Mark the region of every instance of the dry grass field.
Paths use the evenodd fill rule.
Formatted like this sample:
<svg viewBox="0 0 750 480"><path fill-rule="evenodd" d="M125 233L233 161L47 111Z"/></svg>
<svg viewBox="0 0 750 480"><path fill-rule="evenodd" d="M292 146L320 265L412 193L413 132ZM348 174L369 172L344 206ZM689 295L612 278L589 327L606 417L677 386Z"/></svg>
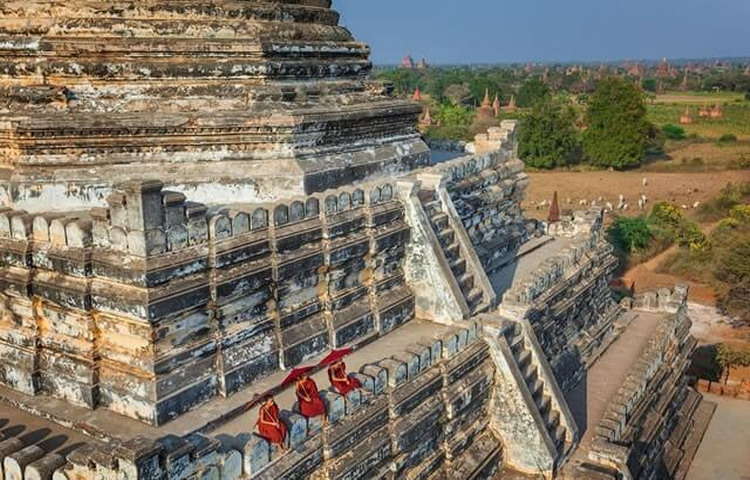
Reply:
<svg viewBox="0 0 750 480"><path fill-rule="evenodd" d="M650 120L657 125L672 124L677 125L686 108L690 108L691 113L694 118L694 123L682 126L688 134L694 134L700 137L715 140L726 134L736 135L739 139L750 140L750 102L746 101L742 94L720 92L716 93L690 92L683 93L670 93L656 96L652 103L647 106ZM724 117L720 119L700 118L697 110L702 106L720 104L724 111Z"/></svg>
<svg viewBox="0 0 750 480"><path fill-rule="evenodd" d="M544 218L547 214L547 208L536 208L541 202L551 200L554 192L558 192L561 208L574 210L584 208L580 204L580 200L597 200L601 197L600 205L607 202L617 205L621 193L629 204L628 210L622 213L634 215L641 213L636 202L641 194L647 195L650 206L659 201L668 201L677 205L688 207L689 215L695 202L703 202L717 195L726 184L731 182L750 181L750 170L740 171L684 172L671 173L635 171L621 172L605 171L571 172L563 171L541 172L530 172L531 181L524 207L528 215L535 218ZM647 187L643 186L643 178L647 178Z"/></svg>

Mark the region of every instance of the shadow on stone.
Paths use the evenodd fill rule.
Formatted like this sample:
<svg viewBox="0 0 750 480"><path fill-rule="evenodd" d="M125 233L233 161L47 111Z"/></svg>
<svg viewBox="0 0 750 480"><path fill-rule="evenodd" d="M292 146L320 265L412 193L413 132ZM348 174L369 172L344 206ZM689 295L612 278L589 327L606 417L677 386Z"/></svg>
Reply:
<svg viewBox="0 0 750 480"><path fill-rule="evenodd" d="M21 440L27 445L33 445L38 443L48 436L51 432L50 428L42 428L30 432L18 438Z"/></svg>
<svg viewBox="0 0 750 480"><path fill-rule="evenodd" d="M587 395L588 385L587 373L584 373L579 383L574 388L569 391L565 392L565 396L575 421L579 429L579 436L582 438L585 434L587 430L588 418L588 399Z"/></svg>
<svg viewBox="0 0 750 480"><path fill-rule="evenodd" d="M66 435L55 435L55 436L47 438L36 445L49 453L53 452L64 445L68 441L69 437Z"/></svg>
<svg viewBox="0 0 750 480"><path fill-rule="evenodd" d="M67 447L61 449L57 452L56 453L64 458L71 454L71 453L79 448L84 447L87 443L79 442L66 446Z"/></svg>
<svg viewBox="0 0 750 480"><path fill-rule="evenodd" d="M17 425L6 428L0 432L6 438L16 437L25 431L26 427L23 425Z"/></svg>

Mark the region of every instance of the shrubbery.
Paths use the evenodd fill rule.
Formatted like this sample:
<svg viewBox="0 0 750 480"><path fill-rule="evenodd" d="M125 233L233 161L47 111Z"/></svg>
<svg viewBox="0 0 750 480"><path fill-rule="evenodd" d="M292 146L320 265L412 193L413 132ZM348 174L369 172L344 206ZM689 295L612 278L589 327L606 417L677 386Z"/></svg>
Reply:
<svg viewBox="0 0 750 480"><path fill-rule="evenodd" d="M685 130L681 127L673 124L666 124L662 126L662 131L666 138L672 140L682 140L687 138Z"/></svg>
<svg viewBox="0 0 750 480"><path fill-rule="evenodd" d="M730 211L736 206L750 201L750 182L742 182L744 183L734 184L730 183L723 188L718 196L701 205L698 210L698 219L702 222L714 222L726 217L730 216Z"/></svg>
<svg viewBox="0 0 750 480"><path fill-rule="evenodd" d="M649 218L655 229L659 230L665 237L683 247L688 247L694 250L699 250L705 247L706 243L706 239L704 235L696 224L685 217L682 212L677 206L665 202L661 202L656 204L653 208Z"/></svg>
<svg viewBox="0 0 750 480"><path fill-rule="evenodd" d="M733 134L724 134L718 139L718 143L721 144L736 143L738 140L737 136Z"/></svg>
<svg viewBox="0 0 750 480"><path fill-rule="evenodd" d="M648 221L645 216L641 216L633 218L621 216L615 219L609 231L612 240L616 247L630 254L644 250L649 246L654 236Z"/></svg>
<svg viewBox="0 0 750 480"><path fill-rule="evenodd" d="M719 306L728 313L750 323L750 205L740 202L750 194L750 183L738 185L728 185L719 196L706 204L701 212L706 218L713 219L718 215L723 216L710 235L702 240L700 248L684 248L665 262L662 268L669 272L683 276L693 280L712 284L719 295ZM699 237L690 227L681 231L686 246L692 247ZM674 217L669 209L661 209L665 213L666 223L674 225Z"/></svg>

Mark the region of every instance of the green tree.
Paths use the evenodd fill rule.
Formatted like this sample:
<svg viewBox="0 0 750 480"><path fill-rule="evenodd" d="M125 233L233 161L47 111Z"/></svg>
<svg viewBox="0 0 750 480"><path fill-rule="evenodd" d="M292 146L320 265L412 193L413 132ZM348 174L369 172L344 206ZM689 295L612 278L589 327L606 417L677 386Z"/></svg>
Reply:
<svg viewBox="0 0 750 480"><path fill-rule="evenodd" d="M484 98L485 94L488 93L493 100L495 95L502 97L502 87L495 79L487 75L480 75L468 82L471 93L471 97L476 104L480 104Z"/></svg>
<svg viewBox="0 0 750 480"><path fill-rule="evenodd" d="M643 216L634 217L634 218L619 216L614 221L609 230L610 236L616 245L622 250L629 253L633 253L648 247L653 237L651 229L648 220Z"/></svg>
<svg viewBox="0 0 750 480"><path fill-rule="evenodd" d="M716 359L724 374L724 383L727 384L732 370L733 368L746 367L750 366L750 349L746 348L742 349L723 343L718 346Z"/></svg>
<svg viewBox="0 0 750 480"><path fill-rule="evenodd" d="M474 111L462 106L449 104L442 104L434 115L440 125L430 128L427 132L427 136L440 139L461 140L471 140L470 130L474 117Z"/></svg>
<svg viewBox="0 0 750 480"><path fill-rule="evenodd" d="M517 101L518 107L528 108L550 96L550 91L546 84L542 82L539 78L535 77L526 81L519 90Z"/></svg>
<svg viewBox="0 0 750 480"><path fill-rule="evenodd" d="M658 84L655 78L647 78L642 81L641 85L644 90L650 92L656 92L658 87Z"/></svg>
<svg viewBox="0 0 750 480"><path fill-rule="evenodd" d="M459 106L470 104L472 97L471 91L467 84L452 84L444 89L444 97L454 105Z"/></svg>
<svg viewBox="0 0 750 480"><path fill-rule="evenodd" d="M531 112L522 119L519 135L519 154L522 160L530 167L548 169L568 165L577 161L580 156L580 144L575 126L576 113L571 106L555 100L547 96L546 99L535 104Z"/></svg>
<svg viewBox="0 0 750 480"><path fill-rule="evenodd" d="M642 92L629 82L619 78L610 78L600 81L594 93L589 100L586 121L588 127L583 136L583 146L586 157L594 165L623 169L639 165L645 156L654 129L646 117L647 113Z"/></svg>

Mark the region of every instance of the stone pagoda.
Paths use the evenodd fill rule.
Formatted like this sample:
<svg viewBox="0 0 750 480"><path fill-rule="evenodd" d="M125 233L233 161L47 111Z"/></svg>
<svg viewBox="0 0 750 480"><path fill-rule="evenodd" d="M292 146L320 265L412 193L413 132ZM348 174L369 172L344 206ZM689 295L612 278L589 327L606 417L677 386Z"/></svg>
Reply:
<svg viewBox="0 0 750 480"><path fill-rule="evenodd" d="M663 289L616 301L609 285L618 262L606 237L604 209L564 212L554 201L547 222L527 218L521 206L530 180L520 159L516 122L495 120L500 101L487 93L478 113L492 125L469 142L441 141L426 145L416 127L433 124L429 108L392 95L391 87L370 80L369 50L342 27L330 0L6 0L0 6L0 142L4 173L0 187L0 480L427 480L537 477L597 480L683 478L713 412L684 376L696 341L690 336L686 288ZM301 369L317 383L326 418L307 415L287 378ZM261 401L270 395L279 406L277 439L256 428ZM343 392L330 382L327 359L343 357L354 388Z"/></svg>
<svg viewBox="0 0 750 480"><path fill-rule="evenodd" d="M306 195L388 172L397 172L427 163L427 149L414 126L422 109L386 95L386 88L370 81L369 49L338 24L339 14L329 8L331 0L227 2L52 2L13 0L0 4L1 66L0 148L3 168L0 197L3 204L32 211L102 206L114 183L156 177L197 201L228 202L240 197L248 201L278 200L280 193Z"/></svg>

